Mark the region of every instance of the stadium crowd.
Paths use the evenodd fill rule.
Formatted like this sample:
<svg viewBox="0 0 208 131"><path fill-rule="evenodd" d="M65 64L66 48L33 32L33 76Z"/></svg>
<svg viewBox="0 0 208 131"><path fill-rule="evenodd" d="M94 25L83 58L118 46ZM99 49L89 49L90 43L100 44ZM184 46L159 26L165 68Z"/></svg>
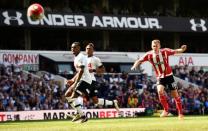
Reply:
<svg viewBox="0 0 208 131"><path fill-rule="evenodd" d="M5 62L0 67L0 111L12 111L35 110L41 110L64 109L68 109L69 106L64 96L64 90L62 90L59 82L54 80L53 76L49 74L45 74L39 78L33 78L31 74L24 76L20 66L14 64L10 64ZM118 99L120 104L120 108L133 108L142 107L146 108L146 111L151 112L162 109L157 95L154 77L149 77L145 74L141 74L133 75L126 73L119 73L115 72L97 76L97 80L99 89L99 97L110 99ZM186 66L176 66L172 69L175 75L176 76L199 86L196 87L190 84L188 88L184 88L182 83L177 83L179 88L179 92L181 96L183 104L184 112L186 114L208 114L208 72L205 72L201 67L198 71L194 67L190 69ZM84 97L83 108L97 108L93 104L91 100L87 101ZM168 97L168 101L170 105L170 109L173 114L176 113L174 101L171 97ZM104 107L97 107L102 108Z"/></svg>

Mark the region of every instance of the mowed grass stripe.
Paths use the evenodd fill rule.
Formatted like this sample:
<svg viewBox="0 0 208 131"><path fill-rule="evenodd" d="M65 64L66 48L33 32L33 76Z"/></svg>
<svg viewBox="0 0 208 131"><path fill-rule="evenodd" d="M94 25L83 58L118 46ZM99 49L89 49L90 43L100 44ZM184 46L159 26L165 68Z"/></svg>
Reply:
<svg viewBox="0 0 208 131"><path fill-rule="evenodd" d="M12 122L6 122L0 123L0 131L191 131L208 131L208 116L188 116L190 117L185 117L185 119L184 120L180 120L176 117L161 118L157 117L150 117L134 118L112 119L91 119L86 123L79 124L75 123L73 123L69 120L49 121L42 121Z"/></svg>

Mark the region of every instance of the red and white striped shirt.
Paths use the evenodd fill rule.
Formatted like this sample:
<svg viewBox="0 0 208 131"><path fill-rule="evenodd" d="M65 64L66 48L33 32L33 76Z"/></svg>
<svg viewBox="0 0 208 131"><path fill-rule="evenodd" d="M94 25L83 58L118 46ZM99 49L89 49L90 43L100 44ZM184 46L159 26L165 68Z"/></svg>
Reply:
<svg viewBox="0 0 208 131"><path fill-rule="evenodd" d="M163 48L162 50L161 48L157 54L156 52L152 50L148 52L142 57L138 60L141 62L149 61L152 65L155 71L157 79L158 78L164 78L164 77L172 75L172 70L170 66L169 65L168 57L171 55L173 55L177 52L175 50L167 48Z"/></svg>

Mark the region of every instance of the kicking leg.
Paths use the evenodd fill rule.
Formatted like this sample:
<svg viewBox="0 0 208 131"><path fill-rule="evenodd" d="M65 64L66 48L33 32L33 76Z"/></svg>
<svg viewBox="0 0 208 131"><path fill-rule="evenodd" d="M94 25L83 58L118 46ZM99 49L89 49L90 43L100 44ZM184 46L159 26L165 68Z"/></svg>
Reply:
<svg viewBox="0 0 208 131"><path fill-rule="evenodd" d="M178 90L173 90L172 89L171 94L174 98L175 102L178 112L178 117L179 119L183 119L184 116L183 115L182 106L181 99L177 91Z"/></svg>
<svg viewBox="0 0 208 131"><path fill-rule="evenodd" d="M103 107L108 106L114 106L118 112L119 110L118 101L117 100L113 100L113 101L101 98L97 98L96 103L94 104L105 106ZM95 99L94 97L93 101Z"/></svg>

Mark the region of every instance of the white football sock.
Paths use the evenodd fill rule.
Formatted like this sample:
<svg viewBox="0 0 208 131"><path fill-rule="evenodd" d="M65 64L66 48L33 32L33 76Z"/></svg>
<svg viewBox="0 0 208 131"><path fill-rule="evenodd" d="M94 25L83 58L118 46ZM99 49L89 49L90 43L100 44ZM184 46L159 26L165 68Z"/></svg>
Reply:
<svg viewBox="0 0 208 131"><path fill-rule="evenodd" d="M109 106L109 105L113 105L113 101L107 100L102 98L98 98L98 105Z"/></svg>
<svg viewBox="0 0 208 131"><path fill-rule="evenodd" d="M66 97L66 98L68 101L70 105L73 109L77 111L77 113L78 113L82 116L84 114L82 110L81 109L81 105L77 99L78 98L74 98Z"/></svg>

